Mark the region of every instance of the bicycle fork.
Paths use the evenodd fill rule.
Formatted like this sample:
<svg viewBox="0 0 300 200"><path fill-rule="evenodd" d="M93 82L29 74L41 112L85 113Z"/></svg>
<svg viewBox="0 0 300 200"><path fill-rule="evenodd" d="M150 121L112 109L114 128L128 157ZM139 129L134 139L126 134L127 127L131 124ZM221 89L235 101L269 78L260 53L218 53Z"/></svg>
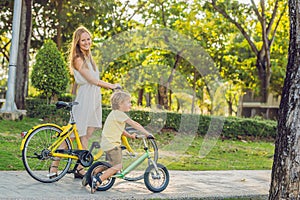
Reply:
<svg viewBox="0 0 300 200"><path fill-rule="evenodd" d="M160 176L158 167L156 162L154 162L149 156L148 160L150 160L150 161L154 167L155 169L156 174L152 173L151 174L152 178L155 179L160 179L161 177Z"/></svg>

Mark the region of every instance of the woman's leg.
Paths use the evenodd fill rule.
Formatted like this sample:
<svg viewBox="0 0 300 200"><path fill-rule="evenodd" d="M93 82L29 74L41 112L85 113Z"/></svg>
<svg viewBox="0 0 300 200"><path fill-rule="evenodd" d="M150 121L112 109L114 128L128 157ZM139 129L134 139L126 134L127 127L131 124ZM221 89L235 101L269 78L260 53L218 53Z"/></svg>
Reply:
<svg viewBox="0 0 300 200"><path fill-rule="evenodd" d="M58 170L58 168L60 160L57 156L53 162L52 162L50 167L49 168L49 176L55 176L57 174ZM59 149L66 149L67 147L67 146L66 142L64 142L60 145Z"/></svg>
<svg viewBox="0 0 300 200"><path fill-rule="evenodd" d="M83 136L80 137L81 142L83 149L88 149L88 142L92 135L95 129L95 127L88 127L87 130L87 134ZM80 174L78 177L81 175L84 175L86 173L85 170L83 170L84 167L83 166L79 164L77 168L77 172L75 173Z"/></svg>
<svg viewBox="0 0 300 200"><path fill-rule="evenodd" d="M87 134L83 136L80 137L81 142L83 149L88 149L88 142L90 138L91 138L93 133L95 129L95 127L88 127L87 130Z"/></svg>

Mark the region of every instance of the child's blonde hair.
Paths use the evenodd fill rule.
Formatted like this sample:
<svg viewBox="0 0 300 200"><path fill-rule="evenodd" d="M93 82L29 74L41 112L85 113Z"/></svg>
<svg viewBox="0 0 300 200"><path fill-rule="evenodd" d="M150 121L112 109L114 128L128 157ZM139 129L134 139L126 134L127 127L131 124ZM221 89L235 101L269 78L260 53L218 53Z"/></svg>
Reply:
<svg viewBox="0 0 300 200"><path fill-rule="evenodd" d="M122 91L116 91L118 92L114 92L111 97L111 102L112 110L116 110L119 109L119 105L126 100L131 98L131 95L129 93Z"/></svg>

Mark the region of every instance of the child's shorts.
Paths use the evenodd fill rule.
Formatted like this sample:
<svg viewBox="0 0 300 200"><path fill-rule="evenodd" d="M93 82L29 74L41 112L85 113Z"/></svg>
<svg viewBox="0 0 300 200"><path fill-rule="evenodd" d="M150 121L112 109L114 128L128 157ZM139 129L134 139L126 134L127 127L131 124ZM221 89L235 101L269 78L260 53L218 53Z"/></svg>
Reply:
<svg viewBox="0 0 300 200"><path fill-rule="evenodd" d="M121 147L116 147L108 151L106 151L106 160L113 166L117 165L118 164L122 164L122 151Z"/></svg>

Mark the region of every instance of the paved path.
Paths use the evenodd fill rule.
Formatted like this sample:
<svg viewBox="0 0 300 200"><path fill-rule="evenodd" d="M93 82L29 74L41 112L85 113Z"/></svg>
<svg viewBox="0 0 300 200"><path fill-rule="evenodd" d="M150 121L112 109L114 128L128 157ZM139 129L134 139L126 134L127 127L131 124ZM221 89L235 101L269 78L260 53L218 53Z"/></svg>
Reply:
<svg viewBox="0 0 300 200"><path fill-rule="evenodd" d="M90 192L89 187L81 187L81 180L73 179L72 174L68 174L58 182L45 184L32 179L25 171L0 171L0 199L85 199L219 199L231 197L248 197L252 199L267 199L269 189L271 172L268 170L237 170L235 171L170 171L170 182L166 190L160 193L153 193L148 190L142 181L134 182L129 182L118 179L110 190L103 192L96 191L93 195Z"/></svg>

